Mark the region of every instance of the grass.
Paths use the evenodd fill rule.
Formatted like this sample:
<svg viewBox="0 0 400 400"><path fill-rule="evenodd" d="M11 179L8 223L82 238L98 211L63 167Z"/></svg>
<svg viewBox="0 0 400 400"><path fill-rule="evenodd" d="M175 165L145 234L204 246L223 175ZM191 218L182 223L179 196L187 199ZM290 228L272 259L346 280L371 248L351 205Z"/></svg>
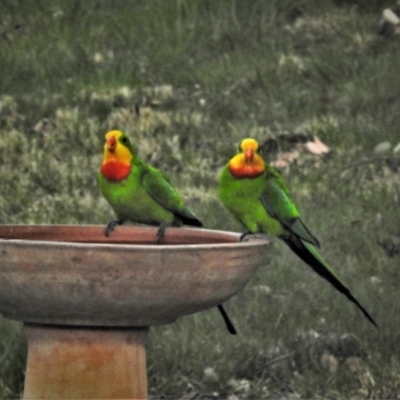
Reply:
<svg viewBox="0 0 400 400"><path fill-rule="evenodd" d="M0 223L105 224L113 213L98 191L96 181L104 133L113 127L128 132L143 159L168 172L188 203L209 229L241 230L216 199L217 173L232 155L240 138L254 135L262 144L267 160L275 160L282 152L295 150L298 143L316 135L333 150L322 160L303 151L298 159L282 171L307 225L322 242L324 256L377 320L381 330L376 331L350 303L318 278L281 243L275 240L268 261L241 293L225 305L239 332L239 337L228 336L216 309L186 317L169 326L152 328L148 348L149 384L152 396L223 397L256 398L269 397L393 398L400 393L399 337L398 320L400 299L397 288L399 277L399 157L390 150L380 160L373 161L375 146L388 140L394 148L400 141L398 136L400 97L398 39L387 40L376 35L379 13L385 2L288 0L278 1L190 0L158 0L114 3L110 1L32 1L5 1L0 4L0 57L2 61L0 85ZM22 391L26 344L19 324L0 319L0 398L17 398ZM140 118L135 114L135 106L140 105Z"/></svg>

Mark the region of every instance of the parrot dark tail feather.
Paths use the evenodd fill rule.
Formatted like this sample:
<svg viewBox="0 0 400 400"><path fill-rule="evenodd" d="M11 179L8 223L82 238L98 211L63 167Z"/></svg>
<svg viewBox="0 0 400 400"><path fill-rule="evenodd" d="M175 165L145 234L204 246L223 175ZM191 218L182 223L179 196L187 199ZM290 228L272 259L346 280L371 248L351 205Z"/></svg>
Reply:
<svg viewBox="0 0 400 400"><path fill-rule="evenodd" d="M203 223L199 220L196 218L189 218L185 216L181 215L179 215L179 217L184 225L199 227L203 227Z"/></svg>
<svg viewBox="0 0 400 400"><path fill-rule="evenodd" d="M379 329L378 325L371 316L352 294L350 291L332 271L331 273L331 268L326 264L313 245L304 242L298 238L293 236L288 238L282 238L292 251L308 265L319 275L326 280L340 292L346 296L351 301L357 305L357 306L364 315L375 327Z"/></svg>
<svg viewBox="0 0 400 400"><path fill-rule="evenodd" d="M230 334L235 335L237 334L237 332L234 326L222 305L218 305L218 309L220 312L223 318L227 328Z"/></svg>

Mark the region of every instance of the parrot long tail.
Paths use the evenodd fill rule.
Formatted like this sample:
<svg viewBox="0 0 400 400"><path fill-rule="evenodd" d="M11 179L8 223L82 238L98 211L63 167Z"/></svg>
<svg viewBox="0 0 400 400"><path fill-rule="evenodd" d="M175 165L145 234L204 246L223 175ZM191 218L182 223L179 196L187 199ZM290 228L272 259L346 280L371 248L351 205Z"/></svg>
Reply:
<svg viewBox="0 0 400 400"><path fill-rule="evenodd" d="M319 275L326 280L340 292L346 296L351 301L356 304L364 315L374 326L378 328L377 324L371 316L352 294L349 290L336 274L332 268L327 264L318 251L313 245L304 241L293 235L282 238L295 254L297 255Z"/></svg>
<svg viewBox="0 0 400 400"><path fill-rule="evenodd" d="M218 305L218 309L220 312L223 318L225 323L228 330L232 335L236 335L237 334L236 330L234 326L222 305Z"/></svg>

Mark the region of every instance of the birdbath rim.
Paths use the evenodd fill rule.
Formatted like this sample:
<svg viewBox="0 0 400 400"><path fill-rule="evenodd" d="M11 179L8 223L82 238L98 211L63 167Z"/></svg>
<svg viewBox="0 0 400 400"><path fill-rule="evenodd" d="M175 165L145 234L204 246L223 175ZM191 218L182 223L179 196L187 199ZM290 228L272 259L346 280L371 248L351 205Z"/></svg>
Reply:
<svg viewBox="0 0 400 400"><path fill-rule="evenodd" d="M103 235L103 225L90 224L86 225L70 224L1 224L0 229L0 243L31 244L62 245L71 245L79 247L103 247L107 248L116 246L120 248L149 249L153 251L164 251L172 246L176 250L198 247L202 249L207 248L232 246L232 245L241 247L264 246L268 244L267 240L257 237L242 242L240 241L241 233L237 232L202 228L170 227L166 229L165 235L160 244L156 242L157 227L130 225L117 227L108 238ZM60 239L66 229L73 232L71 238ZM83 234L75 234L82 230L89 230L89 233L96 236L87 237ZM138 231L142 237L131 239L129 235ZM21 238L21 233L26 236Z"/></svg>

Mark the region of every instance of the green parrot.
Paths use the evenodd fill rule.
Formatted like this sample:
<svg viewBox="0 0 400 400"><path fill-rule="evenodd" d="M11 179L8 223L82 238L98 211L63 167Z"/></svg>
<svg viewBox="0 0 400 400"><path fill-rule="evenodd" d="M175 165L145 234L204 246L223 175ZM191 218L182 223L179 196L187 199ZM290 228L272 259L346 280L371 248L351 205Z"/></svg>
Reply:
<svg viewBox="0 0 400 400"><path fill-rule="evenodd" d="M138 223L160 226L156 238L160 242L167 226L179 226L183 224L200 227L203 223L184 204L182 198L171 184L167 175L155 168L143 162L135 155L129 139L123 132L113 130L105 134L103 161L98 176L98 181L101 192L114 210L118 219L110 221L105 228L105 233L107 237L114 228L128 220Z"/></svg>
<svg viewBox="0 0 400 400"><path fill-rule="evenodd" d="M246 138L240 142L238 152L222 170L220 178L219 193L220 200L228 210L248 231L242 235L241 241L248 235L260 233L278 237L284 241L294 253L298 256L318 274L325 279L357 306L371 323L378 327L375 321L358 301L354 297L332 268L325 261L318 250L320 243L302 222L298 209L289 196L286 186L280 174L271 166L266 163L260 154L260 146L253 138Z"/></svg>
<svg viewBox="0 0 400 400"><path fill-rule="evenodd" d="M118 220L112 220L107 223L104 232L107 237L116 227L128 220L132 222L158 226L157 243L161 241L168 226L180 226L184 224L199 227L204 226L190 209L186 207L180 195L171 184L168 176L159 170L143 162L135 155L131 144L127 136L120 131L114 130L106 133L102 165L98 174L98 182L100 190L117 215ZM232 335L237 333L222 305L218 305L218 309L223 317L228 330Z"/></svg>

